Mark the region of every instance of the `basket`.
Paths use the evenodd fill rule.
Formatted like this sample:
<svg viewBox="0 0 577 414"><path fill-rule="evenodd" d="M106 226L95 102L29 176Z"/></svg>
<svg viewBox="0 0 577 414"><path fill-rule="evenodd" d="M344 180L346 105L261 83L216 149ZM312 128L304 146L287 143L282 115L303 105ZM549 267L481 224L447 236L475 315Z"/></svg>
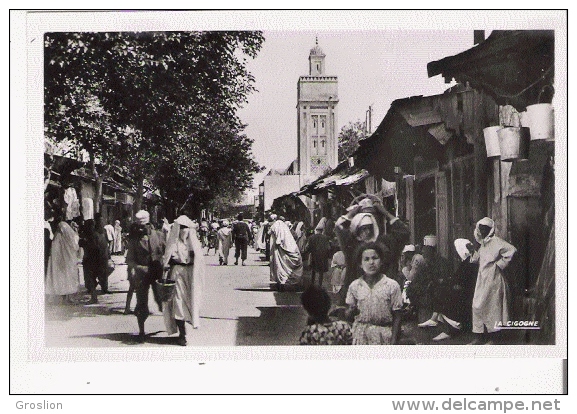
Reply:
<svg viewBox="0 0 577 414"><path fill-rule="evenodd" d="M160 279L156 281L157 291L159 298L161 302L166 302L170 300L174 297L176 291L175 287L176 285L175 281L170 279Z"/></svg>
<svg viewBox="0 0 577 414"><path fill-rule="evenodd" d="M109 276L114 272L115 268L115 263L112 259L108 259L107 264L107 275Z"/></svg>

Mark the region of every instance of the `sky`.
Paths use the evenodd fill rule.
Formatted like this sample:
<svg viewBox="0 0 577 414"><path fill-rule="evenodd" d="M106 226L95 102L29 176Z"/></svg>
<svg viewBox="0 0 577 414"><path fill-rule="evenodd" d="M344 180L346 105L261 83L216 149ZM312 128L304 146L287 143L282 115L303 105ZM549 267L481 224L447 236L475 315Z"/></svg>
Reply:
<svg viewBox="0 0 577 414"><path fill-rule="evenodd" d="M456 54L473 47L473 30L402 30L329 31L264 31L265 42L257 57L248 64L249 71L255 76L257 92L249 96L249 102L238 114L247 125L246 134L254 140L253 153L257 161L267 169L255 176L253 187L256 189L269 169L285 169L297 156L297 83L300 75L308 75L308 56L317 36L319 45L325 54L325 74L337 76L339 93L337 134L344 125L359 120L364 121L369 106L373 108L372 127L373 132L386 114L392 101L410 96L439 94L449 87L440 75L428 79L426 66L428 62Z"/></svg>
<svg viewBox="0 0 577 414"><path fill-rule="evenodd" d="M271 168L284 169L297 157L296 107L298 77L308 74L308 57L316 36L326 55L326 73L339 78L338 131L348 123L363 119L369 106L373 106L373 131L384 117L393 100L416 95L430 95L442 93L448 86L440 76L427 78L426 63L456 54L473 47L473 29L484 29L488 37L492 29L550 29L562 25L563 11L474 10L205 10L185 11L177 10L155 11L39 12L27 14L19 11L15 26L32 38L25 58L31 69L26 73L29 92L27 98L32 108L31 119L36 160L42 161L43 140L42 131L43 98L41 82L42 43L32 41L48 31L72 31L262 30L266 39L255 60L248 58L248 68L255 77L257 92L249 96L248 104L239 110L239 116L248 126L245 133L254 140L253 153L256 159L265 169L263 173L257 174L253 182L254 194L265 173Z"/></svg>

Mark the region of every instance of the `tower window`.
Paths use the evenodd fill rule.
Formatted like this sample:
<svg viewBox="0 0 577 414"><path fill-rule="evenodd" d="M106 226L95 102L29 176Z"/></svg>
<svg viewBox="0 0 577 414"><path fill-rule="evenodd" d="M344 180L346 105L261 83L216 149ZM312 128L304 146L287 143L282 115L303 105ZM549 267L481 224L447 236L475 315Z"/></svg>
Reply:
<svg viewBox="0 0 577 414"><path fill-rule="evenodd" d="M320 70L320 66L317 62L317 64L316 67L318 72Z"/></svg>
<svg viewBox="0 0 577 414"><path fill-rule="evenodd" d="M323 120L321 123L321 127L324 128L325 128L325 123Z"/></svg>
<svg viewBox="0 0 577 414"><path fill-rule="evenodd" d="M319 150L319 154L324 155L326 155L327 151L326 144L326 140L321 140L320 142L321 146Z"/></svg>

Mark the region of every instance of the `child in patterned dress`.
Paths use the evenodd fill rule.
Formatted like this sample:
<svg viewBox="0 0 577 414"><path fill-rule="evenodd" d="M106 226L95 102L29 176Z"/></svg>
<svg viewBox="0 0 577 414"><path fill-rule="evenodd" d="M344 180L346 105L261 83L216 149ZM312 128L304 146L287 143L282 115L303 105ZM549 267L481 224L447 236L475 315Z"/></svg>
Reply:
<svg viewBox="0 0 577 414"><path fill-rule="evenodd" d="M354 316L354 322L352 327L353 339L353 345L374 345L397 344L400 338L401 312L403 305L401 292L399 284L394 280L382 273L382 269L388 267L391 259L390 254L379 243L371 242L360 245L356 254L356 264L362 269L362 276L352 282L347 292L346 302L349 307L346 314L350 317Z"/></svg>

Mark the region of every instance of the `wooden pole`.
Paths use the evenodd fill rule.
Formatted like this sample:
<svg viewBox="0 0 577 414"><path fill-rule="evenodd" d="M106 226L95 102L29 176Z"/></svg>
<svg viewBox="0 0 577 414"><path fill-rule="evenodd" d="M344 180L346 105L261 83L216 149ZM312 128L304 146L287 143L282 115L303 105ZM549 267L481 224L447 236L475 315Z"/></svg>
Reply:
<svg viewBox="0 0 577 414"><path fill-rule="evenodd" d="M474 171L473 206L474 219L479 220L487 215L487 156L483 133L483 128L486 127L484 104L484 93L474 90L473 105L473 109L474 113L473 118L474 159Z"/></svg>

